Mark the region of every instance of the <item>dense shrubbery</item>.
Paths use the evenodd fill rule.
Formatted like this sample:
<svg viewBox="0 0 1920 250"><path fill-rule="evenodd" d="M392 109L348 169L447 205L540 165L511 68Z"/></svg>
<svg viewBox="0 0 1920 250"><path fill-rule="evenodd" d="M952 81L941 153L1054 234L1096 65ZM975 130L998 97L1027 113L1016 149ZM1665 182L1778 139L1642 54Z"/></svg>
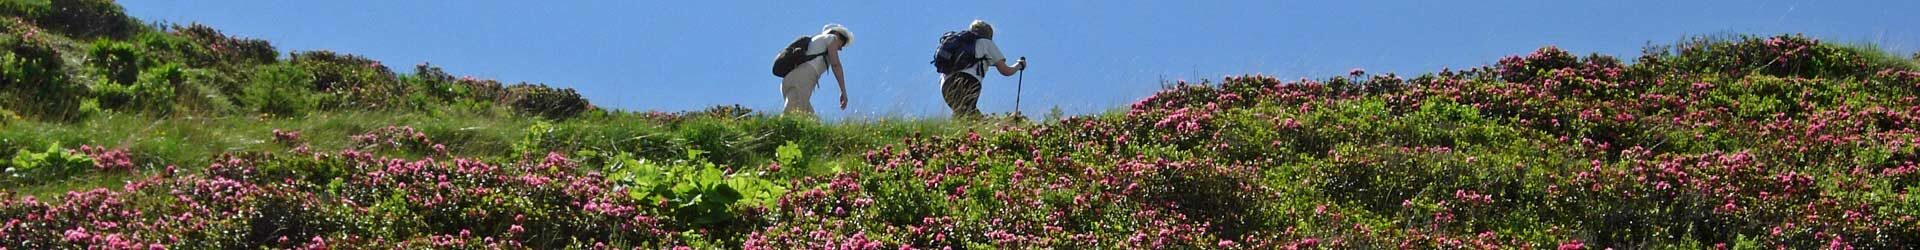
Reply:
<svg viewBox="0 0 1920 250"><path fill-rule="evenodd" d="M131 44L102 39L95 41L87 50L87 63L98 72L94 72L114 84L132 84L138 77L142 64L139 60L144 59L140 51Z"/></svg>
<svg viewBox="0 0 1920 250"><path fill-rule="evenodd" d="M254 113L328 121L301 125L319 130L259 129L252 135L163 134L144 138L62 138L0 139L10 161L0 161L0 248L483 248L750 248L754 249L1123 248L1291 249L1296 248L1868 248L1903 249L1920 247L1920 170L1919 67L1897 56L1795 36L1702 39L1650 49L1631 64L1606 55L1580 56L1552 47L1498 60L1495 65L1408 77L1355 70L1346 76L1288 81L1258 75L1171 86L1117 113L1029 124L904 123L824 124L805 118L771 117L734 105L680 113L600 112L571 90L454 76L428 64L417 65L413 75L397 75L374 60L329 52L301 52L283 63L265 42L232 39L199 25L81 46L16 19L3 22L0 125L83 118L91 107L169 118L176 107L217 111L218 96L233 96L247 123L277 121ZM413 121L388 126L326 120L344 110L460 112L494 110L516 116L478 116L468 123ZM252 142L242 150L192 157L211 163L171 167L159 154L182 137ZM55 14L10 0L2 11L31 18ZM114 187L58 184L105 176ZM59 146L131 140L134 147ZM61 54L88 55L82 65L66 65Z"/></svg>
<svg viewBox="0 0 1920 250"><path fill-rule="evenodd" d="M72 82L66 71L67 65L58 51L41 30L16 19L0 21L0 26L5 26L6 34L0 36L0 70L0 97L0 102L29 117L48 120L69 120L83 118L86 113L80 110L86 89L81 85Z"/></svg>
<svg viewBox="0 0 1920 250"><path fill-rule="evenodd" d="M730 106L683 113L618 113L565 123L533 122L499 155L468 156L463 128L399 126L356 129L342 151L319 150L297 131L276 131L270 136L284 151L234 152L206 167L157 170L118 189L72 192L50 202L11 194L0 200L0 215L13 220L0 237L19 249L71 244L213 248L344 246L407 247L578 247L911 248L1546 248L1725 247L1744 248L1910 248L1920 243L1920 202L1909 197L1920 188L1915 163L1917 100L1910 95L1920 84L1920 71L1907 62L1875 61L1876 52L1785 37L1721 40L1700 46L1738 50L1778 50L1781 43L1804 43L1806 53L1653 51L1632 65L1601 55L1578 57L1550 46L1485 67L1408 77L1355 73L1322 80L1285 81L1265 76L1232 77L1215 84L1178 84L1137 102L1123 113L1061 120L1035 126L1010 124L951 134L891 134L897 143L847 148L848 138L889 132L830 130L807 119L765 117ZM447 98L514 98L514 89L430 70L407 77L399 85L448 87ZM20 152L30 162L77 162L127 158L93 148L68 151ZM308 68L292 63L254 80L311 92ZM131 161L94 169L133 169ZM1774 62L1733 62L1768 55Z"/></svg>
<svg viewBox="0 0 1920 250"><path fill-rule="evenodd" d="M195 58L194 62L199 66L207 66L218 63L261 64L277 62L278 52L269 42L262 40L230 37L211 27L196 23L192 23L187 26L173 26L174 33L198 44L204 46L203 51L195 50L190 53L207 53L208 58ZM157 36L147 41L165 41L169 37ZM189 51L187 47L167 46L172 47L174 51ZM149 46L159 46L153 42L148 42Z"/></svg>
<svg viewBox="0 0 1920 250"><path fill-rule="evenodd" d="M313 82L313 78L302 69L297 67L276 65L263 67L256 70L252 82L242 87L240 100L260 113L290 116L303 114L311 109L314 104L314 96L306 84Z"/></svg>
<svg viewBox="0 0 1920 250"><path fill-rule="evenodd" d="M42 26L61 31L65 34L69 34L79 37L123 37L145 28L123 12L122 8L111 0L49 0L49 10L40 19Z"/></svg>
<svg viewBox="0 0 1920 250"><path fill-rule="evenodd" d="M328 51L298 52L283 62L274 46L263 40L232 37L210 27L196 23L155 28L139 25L110 1L86 0L59 0L42 3L33 1L0 1L0 13L10 16L0 24L10 36L0 43L10 53L5 63L8 86L32 86L5 90L12 110L32 120L73 121L106 110L130 113L151 113L163 116L215 116L241 112L256 112L286 117L314 111L362 110L424 111L453 105L462 112L487 111L498 107L516 114L554 119L569 119L598 110L573 90L526 83L503 85L496 81L463 77L457 79L437 68L422 64L414 75L397 75L379 62L359 56ZM64 61L76 58L79 63L71 66ZM170 105L156 105L161 102L177 102Z"/></svg>
<svg viewBox="0 0 1920 250"><path fill-rule="evenodd" d="M523 83L508 87L506 91L505 103L517 111L530 115L545 117L551 119L563 119L575 116L593 108L583 97L572 89L564 88L551 88L544 85Z"/></svg>

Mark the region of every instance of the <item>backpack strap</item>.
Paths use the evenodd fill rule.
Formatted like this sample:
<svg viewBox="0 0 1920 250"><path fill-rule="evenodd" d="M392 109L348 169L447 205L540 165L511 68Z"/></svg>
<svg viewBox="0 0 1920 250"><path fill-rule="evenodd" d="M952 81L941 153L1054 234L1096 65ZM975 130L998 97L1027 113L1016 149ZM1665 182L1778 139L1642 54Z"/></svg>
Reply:
<svg viewBox="0 0 1920 250"><path fill-rule="evenodd" d="M803 63L809 62L813 60L823 58L827 53L825 52L821 52L823 53L815 54L811 54L806 56L806 59L801 61Z"/></svg>
<svg viewBox="0 0 1920 250"><path fill-rule="evenodd" d="M990 42L993 40L987 38L981 37L976 40L974 48L975 49L974 54L976 54L976 75L982 78L986 78L986 69L989 65L992 59L983 56L978 53L978 40L986 40Z"/></svg>
<svg viewBox="0 0 1920 250"><path fill-rule="evenodd" d="M800 61L800 62L804 63L809 62L815 59L822 57L827 54L826 50L831 48L823 48L823 52L816 54L806 54L805 59ZM837 40L841 40L844 44L844 39L839 34L831 33L829 35L834 36ZM809 43L808 50L811 46L811 43Z"/></svg>

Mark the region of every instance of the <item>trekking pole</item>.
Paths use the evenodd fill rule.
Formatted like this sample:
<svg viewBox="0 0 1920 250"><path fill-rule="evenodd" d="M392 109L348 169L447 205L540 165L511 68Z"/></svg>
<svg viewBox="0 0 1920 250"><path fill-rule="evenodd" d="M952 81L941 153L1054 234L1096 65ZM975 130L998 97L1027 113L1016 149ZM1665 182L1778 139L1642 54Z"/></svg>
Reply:
<svg viewBox="0 0 1920 250"><path fill-rule="evenodd" d="M1014 112L1014 116L1020 116L1020 97L1023 89L1024 75L1024 69L1021 69L1018 73L1018 77L1016 89L1016 108ZM1025 57L1021 57L1019 61L1025 61Z"/></svg>

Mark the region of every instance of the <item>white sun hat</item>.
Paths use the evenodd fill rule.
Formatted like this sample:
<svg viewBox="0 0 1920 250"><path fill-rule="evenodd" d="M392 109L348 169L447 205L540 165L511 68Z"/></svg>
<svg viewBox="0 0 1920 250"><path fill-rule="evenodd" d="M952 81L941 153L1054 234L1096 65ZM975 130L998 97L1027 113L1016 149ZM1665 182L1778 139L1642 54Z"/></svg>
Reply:
<svg viewBox="0 0 1920 250"><path fill-rule="evenodd" d="M854 40L854 36L845 26L835 23L831 23L823 27L823 33L830 34L836 34L844 39L843 46L849 46Z"/></svg>

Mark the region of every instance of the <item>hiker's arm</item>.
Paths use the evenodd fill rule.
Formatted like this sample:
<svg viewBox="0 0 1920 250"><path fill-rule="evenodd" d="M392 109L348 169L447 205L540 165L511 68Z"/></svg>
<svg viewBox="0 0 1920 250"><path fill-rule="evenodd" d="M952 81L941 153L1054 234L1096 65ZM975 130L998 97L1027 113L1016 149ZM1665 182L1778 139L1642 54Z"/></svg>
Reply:
<svg viewBox="0 0 1920 250"><path fill-rule="evenodd" d="M1008 65L1005 59L996 60L994 67L995 66L1001 75L1006 76L1012 76L1017 73L1018 69L1014 67Z"/></svg>
<svg viewBox="0 0 1920 250"><path fill-rule="evenodd" d="M840 108L844 110L847 106L847 94L844 77L843 67L840 58L840 47L844 46L841 42L835 41L827 51L826 59L836 79L841 94L840 97Z"/></svg>

